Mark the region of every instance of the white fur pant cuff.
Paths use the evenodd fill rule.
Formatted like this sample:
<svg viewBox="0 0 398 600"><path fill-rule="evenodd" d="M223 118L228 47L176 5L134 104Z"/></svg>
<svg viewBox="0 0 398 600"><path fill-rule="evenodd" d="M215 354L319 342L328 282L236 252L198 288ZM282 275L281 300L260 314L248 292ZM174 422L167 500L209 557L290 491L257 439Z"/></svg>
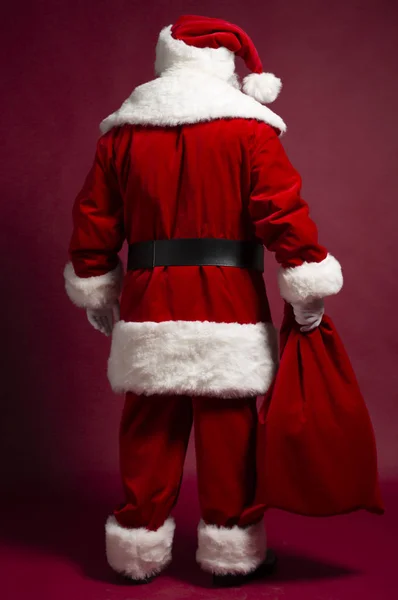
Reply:
<svg viewBox="0 0 398 600"><path fill-rule="evenodd" d="M174 519L170 518L156 531L150 531L144 528L127 529L118 524L114 516L109 516L106 525L106 554L109 565L116 571L134 580L146 579L159 573L171 562L172 548L175 526Z"/></svg>
<svg viewBox="0 0 398 600"><path fill-rule="evenodd" d="M235 526L231 528L220 527L213 525L207 525L201 520L198 531L198 542L197 561L204 570L218 575L231 574L245 574L253 571L266 559L266 535L263 521L245 528Z"/></svg>

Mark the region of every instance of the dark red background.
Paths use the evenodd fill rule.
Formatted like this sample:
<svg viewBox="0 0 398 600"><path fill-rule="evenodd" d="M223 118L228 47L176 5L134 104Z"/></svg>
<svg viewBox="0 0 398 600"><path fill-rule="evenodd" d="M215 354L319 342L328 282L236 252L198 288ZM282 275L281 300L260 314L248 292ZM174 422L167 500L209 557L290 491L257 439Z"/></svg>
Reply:
<svg viewBox="0 0 398 600"><path fill-rule="evenodd" d="M62 274L71 227L71 206L92 159L101 119L118 107L136 85L153 77L154 50L158 31L185 12L221 17L239 24L253 37L266 68L282 77L285 87L275 106L290 128L284 141L290 157L303 176L305 194L320 229L321 240L338 257L344 266L345 288L341 295L326 304L347 346L372 415L378 442L381 474L385 478L398 476L398 390L396 300L398 288L395 260L397 241L397 119L398 93L397 70L397 3L392 0L316 0L259 2L255 0L150 2L100 0L9 2L2 10L2 37L1 150L1 259L1 338L2 360L1 449L3 491L23 490L91 486L117 471L117 429L122 400L110 392L105 373L109 341L90 328L84 313L73 307L64 294ZM282 304L277 293L273 258L267 256L267 282L277 324L280 320ZM189 452L188 469L193 469L193 452Z"/></svg>

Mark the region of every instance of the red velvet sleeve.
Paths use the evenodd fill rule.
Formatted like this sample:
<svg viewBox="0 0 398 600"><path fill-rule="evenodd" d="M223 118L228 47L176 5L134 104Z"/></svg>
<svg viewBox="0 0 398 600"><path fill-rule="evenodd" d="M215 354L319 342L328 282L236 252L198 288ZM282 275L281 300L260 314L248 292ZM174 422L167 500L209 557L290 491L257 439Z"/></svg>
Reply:
<svg viewBox="0 0 398 600"><path fill-rule="evenodd" d="M269 125L256 123L251 145L251 192L249 202L249 210L257 237L262 240L267 249L275 253L276 259L280 265L278 280L282 297L289 302L306 302L315 298L321 298L338 293L343 285L343 279L340 263L318 243L318 234L316 225L309 215L308 205L301 196L301 178L290 162L276 134Z"/></svg>
<svg viewBox="0 0 398 600"><path fill-rule="evenodd" d="M251 151L251 191L249 209L255 228L257 237L262 240L267 249L275 253L276 260L284 267L291 267L301 265L304 261L313 262L319 262L325 258L328 251L318 243L317 227L309 215L309 209L307 204L301 196L301 177L291 164L278 137L271 127L265 124L256 124L255 132L252 138Z"/></svg>
<svg viewBox="0 0 398 600"><path fill-rule="evenodd" d="M66 266L64 272L66 291L73 303L80 307L93 309L113 305L119 297L123 279L123 271L118 256L124 241L123 204L112 162L113 142L113 132L111 131L98 140L94 162L82 188L75 201L73 209L73 231L69 248L70 261Z"/></svg>
<svg viewBox="0 0 398 600"><path fill-rule="evenodd" d="M112 165L112 139L111 132L101 138L98 142L94 162L87 176L84 184L75 201L73 209L73 231L69 248L69 254L76 275L80 277L99 276L115 269L118 263L118 254L123 244L124 238L123 213L123 204L118 185L117 178Z"/></svg>

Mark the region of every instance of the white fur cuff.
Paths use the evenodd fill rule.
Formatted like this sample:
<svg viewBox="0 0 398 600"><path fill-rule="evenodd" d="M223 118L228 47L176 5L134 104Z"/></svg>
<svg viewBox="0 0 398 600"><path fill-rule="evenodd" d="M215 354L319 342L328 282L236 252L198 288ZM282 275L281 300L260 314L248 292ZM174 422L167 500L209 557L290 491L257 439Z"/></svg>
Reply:
<svg viewBox="0 0 398 600"><path fill-rule="evenodd" d="M92 309L101 308L115 304L119 297L123 278L123 271L122 264L119 262L118 266L113 270L103 275L84 278L78 277L75 272L72 263L67 264L64 271L65 285L66 291L68 296L75 305L82 308L90 308Z"/></svg>
<svg viewBox="0 0 398 600"><path fill-rule="evenodd" d="M322 298L336 294L341 290L343 283L343 277L340 263L329 253L328 255L322 262L305 262L300 266L279 270L278 281L281 295L288 303L303 302L316 298Z"/></svg>
<svg viewBox="0 0 398 600"><path fill-rule="evenodd" d="M221 575L228 574L243 574L253 572L266 558L266 536L263 521L245 528L235 526L231 528L219 527L212 525L208 525L201 521L198 530L198 548L196 557L198 562L203 569L212 573Z"/></svg>
<svg viewBox="0 0 398 600"><path fill-rule="evenodd" d="M127 529L118 524L114 516L109 516L106 525L106 554L109 565L116 571L136 580L145 579L159 573L170 563L175 526L174 519L170 518L156 531L150 531L145 528Z"/></svg>

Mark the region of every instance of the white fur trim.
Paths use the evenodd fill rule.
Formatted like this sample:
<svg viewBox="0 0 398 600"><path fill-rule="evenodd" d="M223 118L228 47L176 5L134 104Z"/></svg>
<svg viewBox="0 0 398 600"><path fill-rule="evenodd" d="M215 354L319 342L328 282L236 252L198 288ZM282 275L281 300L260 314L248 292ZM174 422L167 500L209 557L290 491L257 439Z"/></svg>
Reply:
<svg viewBox="0 0 398 600"><path fill-rule="evenodd" d="M173 37L171 33L172 26L171 25L162 29L157 43L156 52L155 71L158 76L170 69L181 66L188 66L192 68L204 71L227 80L234 74L235 68L235 54L226 48L222 47L217 49L207 48L199 48L189 45L184 42Z"/></svg>
<svg viewBox="0 0 398 600"><path fill-rule="evenodd" d="M137 87L119 109L103 120L100 126L101 132L105 133L113 127L125 124L134 124L164 126L175 126L183 124L190 124L224 118L237 118L254 119L265 122L274 127L281 133L286 132L286 126L283 120L268 108L240 91L237 75L234 71L234 54L227 49L196 48L172 37L170 26L161 31L157 47L156 70L162 75L154 80Z"/></svg>
<svg viewBox="0 0 398 600"><path fill-rule="evenodd" d="M95 309L113 305L119 297L123 278L123 271L122 264L119 262L118 266L113 270L103 275L84 278L78 277L75 272L72 263L67 264L64 271L65 285L67 294L73 303L79 307Z"/></svg>
<svg viewBox="0 0 398 600"><path fill-rule="evenodd" d="M305 262L300 266L279 270L278 279L281 296L290 303L303 302L316 298L321 298L336 294L341 290L343 283L343 277L340 263L329 253L326 258L320 262Z"/></svg>
<svg viewBox="0 0 398 600"><path fill-rule="evenodd" d="M157 574L165 568L171 561L172 546L175 527L174 519L170 518L156 531L150 531L145 528L128 529L120 526L113 515L106 522L106 554L109 565L116 571L136 580L144 579Z"/></svg>
<svg viewBox="0 0 398 600"><path fill-rule="evenodd" d="M144 395L160 394L215 395L223 397L236 397L260 395L266 392L270 385L276 370L277 360L277 338L275 328L270 324L259 323L255 324L223 323L191 321L144 322L140 323L120 321L114 326L111 351L108 366L108 377L114 392L132 391Z"/></svg>
<svg viewBox="0 0 398 600"><path fill-rule="evenodd" d="M272 103L278 96L282 87L282 81L272 73L252 73L244 78L243 83L243 89L245 93L254 98L259 102L265 104Z"/></svg>
<svg viewBox="0 0 398 600"><path fill-rule="evenodd" d="M134 124L165 126L175 126L183 124L191 124L225 118L237 118L254 119L265 122L274 127L282 133L286 131L286 126L282 119L268 108L234 87L233 81L229 82L211 74L186 67L179 67L167 70L161 77L137 87L130 96L117 111L102 121L100 128L103 134L115 126L120 126L127 123Z"/></svg>
<svg viewBox="0 0 398 600"><path fill-rule="evenodd" d="M207 525L201 520L198 530L198 540L197 561L204 570L218 575L231 574L243 574L253 572L266 558L266 535L263 521L245 528L235 526L231 528L219 527L212 525Z"/></svg>

